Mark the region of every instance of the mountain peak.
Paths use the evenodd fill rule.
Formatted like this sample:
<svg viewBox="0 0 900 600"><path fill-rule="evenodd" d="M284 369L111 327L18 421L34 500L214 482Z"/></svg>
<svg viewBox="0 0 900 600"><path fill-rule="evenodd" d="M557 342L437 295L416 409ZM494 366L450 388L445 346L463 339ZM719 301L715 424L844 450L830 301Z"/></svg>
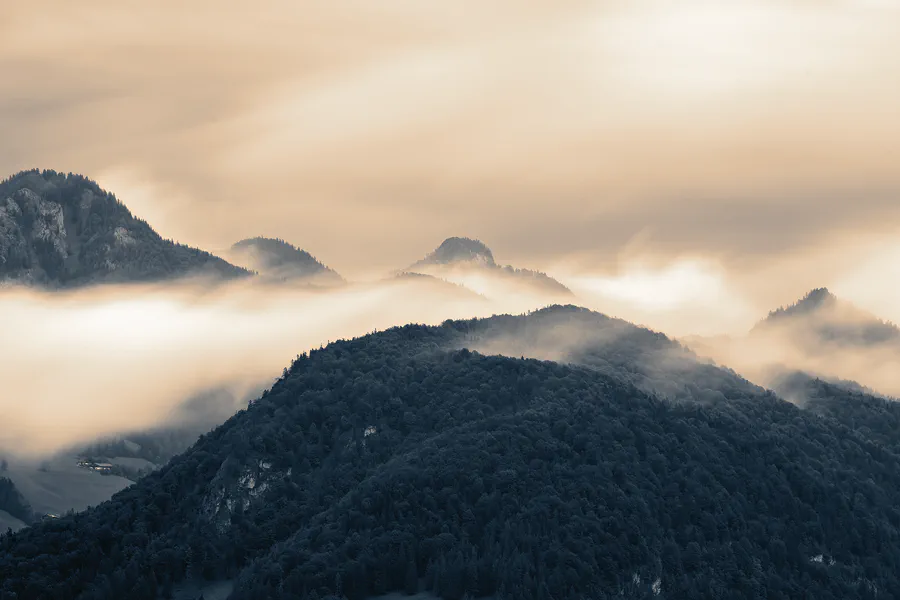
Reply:
<svg viewBox="0 0 900 600"><path fill-rule="evenodd" d="M825 287L814 289L792 305L774 310L752 330L754 331L769 330L787 326L792 336L801 335L811 336L813 343L819 345L825 342L859 346L866 346L888 342L896 342L900 337L900 330L892 324L884 321L872 314L838 298Z"/></svg>
<svg viewBox="0 0 900 600"><path fill-rule="evenodd" d="M492 251L480 240L463 237L451 237L446 239L432 252L405 270L415 272L422 272L444 276L460 267L466 271L474 268L483 274L488 273L497 280L547 292L562 296L572 296L571 291L562 284L546 274L541 272L501 265L495 262Z"/></svg>
<svg viewBox="0 0 900 600"><path fill-rule="evenodd" d="M164 239L144 221L136 217L112 194L104 190L95 182L80 175L33 169L15 174L0 183L0 281L55 287L68 287L108 282L160 281L193 275L201 275L224 279L246 276L250 273L206 252Z"/></svg>
<svg viewBox="0 0 900 600"><path fill-rule="evenodd" d="M786 307L782 307L770 312L764 322L770 322L788 318L805 316L814 314L824 309L830 309L836 307L839 303L839 299L826 288L822 287L813 289L802 298L793 304Z"/></svg>
<svg viewBox="0 0 900 600"><path fill-rule="evenodd" d="M433 264L447 264L461 262L475 262L487 265L495 265L494 257L490 249L480 240L463 237L450 237L443 241L440 246L427 256L422 262Z"/></svg>
<svg viewBox="0 0 900 600"><path fill-rule="evenodd" d="M308 252L293 245L282 239L258 236L239 241L231 247L231 254L250 263L251 268L265 274L282 279L303 279L314 278L319 279L323 283L338 283L343 282L343 278L337 273L325 265Z"/></svg>
<svg viewBox="0 0 900 600"><path fill-rule="evenodd" d="M825 286L821 288L816 288L810 291L798 304L802 305L804 304L816 307L832 303L837 301L837 297L829 291Z"/></svg>

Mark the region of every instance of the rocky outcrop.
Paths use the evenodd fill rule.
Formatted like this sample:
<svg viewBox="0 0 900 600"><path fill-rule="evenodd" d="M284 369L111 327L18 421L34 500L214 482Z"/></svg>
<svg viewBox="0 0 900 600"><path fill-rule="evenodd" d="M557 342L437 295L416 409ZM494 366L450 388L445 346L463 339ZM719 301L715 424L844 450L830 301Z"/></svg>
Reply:
<svg viewBox="0 0 900 600"><path fill-rule="evenodd" d="M153 281L197 274L227 278L245 275L250 273L208 253L163 239L145 222L134 217L127 208L112 195L87 178L48 171L25 171L0 183L0 282L55 287L65 287L108 282Z"/></svg>

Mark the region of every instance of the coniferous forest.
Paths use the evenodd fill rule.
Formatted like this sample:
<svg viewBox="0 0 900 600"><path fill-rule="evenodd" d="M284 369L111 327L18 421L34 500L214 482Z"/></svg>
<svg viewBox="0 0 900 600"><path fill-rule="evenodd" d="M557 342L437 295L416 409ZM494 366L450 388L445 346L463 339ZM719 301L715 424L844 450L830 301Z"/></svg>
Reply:
<svg viewBox="0 0 900 600"><path fill-rule="evenodd" d="M725 370L701 362L665 337L575 307L553 307L527 316L450 322L438 327L410 325L327 346L299 357L269 391L170 463L95 509L40 524L0 538L1 598L167 598L184 579L235 580L231 598L366 598L393 591L429 591L441 598L884 598L900 594L900 452L862 417L874 399L850 394L821 401L817 410L801 409ZM546 323L557 329L567 321L603 344L583 345L559 362L487 355L467 349L499 340L541 340ZM667 378L684 382L668 394L653 382ZM851 402L848 410L827 410L827 402ZM881 402L876 409L895 417L895 406ZM663 362L659 353L667 348L680 359Z"/></svg>

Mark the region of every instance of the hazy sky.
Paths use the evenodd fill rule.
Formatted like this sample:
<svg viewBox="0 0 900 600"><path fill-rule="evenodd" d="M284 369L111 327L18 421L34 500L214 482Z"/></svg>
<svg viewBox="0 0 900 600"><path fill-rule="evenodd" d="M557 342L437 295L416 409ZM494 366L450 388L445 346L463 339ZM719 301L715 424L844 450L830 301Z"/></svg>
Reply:
<svg viewBox="0 0 900 600"><path fill-rule="evenodd" d="M500 263L546 270L572 288L581 304L677 335L744 332L768 310L823 284L861 306L900 323L900 68L900 0L643 0L587 2L356 0L329 2L202 0L0 0L0 177L32 166L83 173L99 181L165 236L218 252L245 236L278 236L305 248L349 278L373 278L416 261L450 235L477 237L489 244ZM148 426L192 393L223 382L245 387L269 380L297 353L334 338L404 322L525 310L542 304L517 293L500 293L492 302L451 297L418 283L346 288L327 295L235 286L229 293L196 300L193 288L88 291L52 296L20 291L0 297L0 324L19 341L0 353L8 393L0 399L0 421L13 423L0 442L37 452L129 426ZM69 349L74 339L85 347L75 356Z"/></svg>
<svg viewBox="0 0 900 600"><path fill-rule="evenodd" d="M785 281L785 286L767 286L761 305L821 283L853 287L877 309L884 256L900 257L900 167L900 2L892 0L542 2L430 2L402 0L324 2L203 0L142 2L127 0L37 0L0 3L0 173L35 167L81 172L98 180L167 237L216 251L253 234L279 236L305 248L350 277L409 264L451 234L479 237L492 246L499 261L583 277L574 283L627 298L666 276L690 296L695 278L757 290L759 281ZM865 264L870 274L861 288L857 266ZM605 269L611 280L584 275Z"/></svg>

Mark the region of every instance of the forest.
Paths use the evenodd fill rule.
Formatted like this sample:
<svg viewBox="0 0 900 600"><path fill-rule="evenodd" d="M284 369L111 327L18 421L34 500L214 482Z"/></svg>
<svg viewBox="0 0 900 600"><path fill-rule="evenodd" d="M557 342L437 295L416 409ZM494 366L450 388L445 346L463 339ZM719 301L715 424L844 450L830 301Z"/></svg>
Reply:
<svg viewBox="0 0 900 600"><path fill-rule="evenodd" d="M360 600L392 591L429 591L446 600L485 597L501 599L598 598L882 598L900 595L900 455L888 428L899 417L894 405L862 394L835 392L812 410L791 404L727 371L701 361L664 336L575 307L554 307L524 316L447 322L438 327L411 325L335 343L299 356L270 390L169 463L100 506L0 537L0 598L130 598L151 600L170 597L176 584L187 579L234 580L233 600L292 598ZM546 349L566 325L584 332L575 347ZM489 348L521 349L519 358L494 355ZM550 351L556 361L523 357Z"/></svg>

